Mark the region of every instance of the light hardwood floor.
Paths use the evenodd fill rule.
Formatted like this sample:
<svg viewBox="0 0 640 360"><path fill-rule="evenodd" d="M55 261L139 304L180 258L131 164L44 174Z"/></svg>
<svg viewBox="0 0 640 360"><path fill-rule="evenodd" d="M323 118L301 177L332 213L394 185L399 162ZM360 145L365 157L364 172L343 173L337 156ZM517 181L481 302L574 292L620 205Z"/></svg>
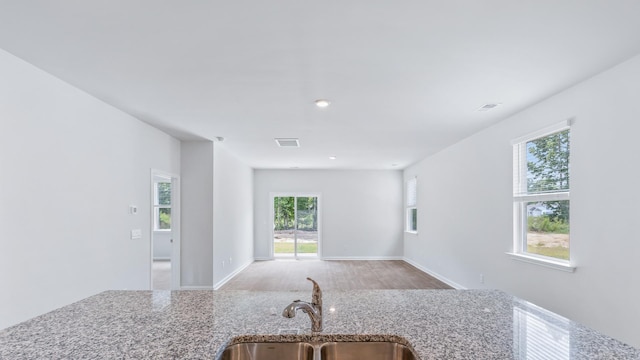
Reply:
<svg viewBox="0 0 640 360"><path fill-rule="evenodd" d="M171 262L167 260L154 260L152 270L153 272L152 277L153 275L152 282L153 290L170 290L171 278Z"/></svg>
<svg viewBox="0 0 640 360"><path fill-rule="evenodd" d="M299 290L310 290L311 284L305 278L310 277L319 283L323 290L380 289L452 289L444 283L401 260L380 260L368 261L362 260L354 261L342 260L338 261L310 260L290 260L256 261L220 288L220 290L257 290L261 291L270 290L278 291Z"/></svg>

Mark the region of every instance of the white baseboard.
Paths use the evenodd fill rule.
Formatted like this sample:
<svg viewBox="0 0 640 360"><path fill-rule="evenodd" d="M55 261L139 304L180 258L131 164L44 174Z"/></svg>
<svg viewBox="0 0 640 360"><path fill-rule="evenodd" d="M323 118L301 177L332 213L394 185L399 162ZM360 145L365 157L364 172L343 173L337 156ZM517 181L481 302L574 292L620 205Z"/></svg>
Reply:
<svg viewBox="0 0 640 360"><path fill-rule="evenodd" d="M154 257L153 260L156 261L169 261L172 259L169 257Z"/></svg>
<svg viewBox="0 0 640 360"><path fill-rule="evenodd" d="M322 257L321 260L376 260L403 260L405 259L401 256L361 256L363 257L347 256L344 257L340 256L325 256L327 257Z"/></svg>
<svg viewBox="0 0 640 360"><path fill-rule="evenodd" d="M211 286L182 286L181 285L180 290L213 290L213 287Z"/></svg>
<svg viewBox="0 0 640 360"><path fill-rule="evenodd" d="M274 260L274 258L272 257L254 257L254 261L265 261Z"/></svg>
<svg viewBox="0 0 640 360"><path fill-rule="evenodd" d="M234 271L218 282L218 283L214 284L213 289L217 290L229 281L239 273L243 270L245 269L255 261L255 259L251 259L251 260L244 264Z"/></svg>
<svg viewBox="0 0 640 360"><path fill-rule="evenodd" d="M455 289L462 290L467 289L463 286L437 273L427 268L420 265L409 259L405 257L405 258L402 259L409 264L428 274L452 287Z"/></svg>

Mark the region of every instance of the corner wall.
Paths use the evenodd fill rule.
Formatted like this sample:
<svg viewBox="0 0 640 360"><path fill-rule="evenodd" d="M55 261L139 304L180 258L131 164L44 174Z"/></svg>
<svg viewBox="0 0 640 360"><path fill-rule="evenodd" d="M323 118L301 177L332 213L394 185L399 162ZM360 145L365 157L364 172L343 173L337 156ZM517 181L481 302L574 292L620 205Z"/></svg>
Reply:
<svg viewBox="0 0 640 360"><path fill-rule="evenodd" d="M0 313L0 329L108 289L149 289L151 262L151 189L150 184L151 168L173 173L180 173L180 142L166 134L65 83L0 49L0 170ZM130 239L131 229L142 229L142 239ZM138 215L129 215L129 204L138 206Z"/></svg>
<svg viewBox="0 0 640 360"><path fill-rule="evenodd" d="M182 169L181 178L181 238L180 243L181 251L181 287L192 288L211 288L213 284L213 237L214 221L213 212L214 190L214 153L213 141L183 141L181 148L181 165Z"/></svg>
<svg viewBox="0 0 640 360"><path fill-rule="evenodd" d="M640 57L636 57L620 65L544 101L436 154L405 170L404 177L418 176L419 235L404 234L404 257L421 267L468 288L498 288L530 301L640 348L638 333L640 293L637 260L640 249L637 227L639 216L640 192L635 190L638 184L638 135L640 131ZM575 273L567 273L513 260L504 253L512 250L512 157L511 140L572 117L576 119L571 131L571 255L577 269ZM484 274L485 284L480 284L480 274Z"/></svg>
<svg viewBox="0 0 640 360"><path fill-rule="evenodd" d="M239 271L253 262L253 169L239 160L224 147L224 143L215 142L214 147L214 189L213 220L214 224L213 249L213 280L214 288L218 288Z"/></svg>
<svg viewBox="0 0 640 360"><path fill-rule="evenodd" d="M388 259L401 258L403 253L402 238L403 227L402 172L398 171L330 170L255 170L254 185L255 217L255 258L266 259L273 257L270 251L272 219L269 219L271 206L270 193L274 192L309 193L321 193L321 257L329 259Z"/></svg>

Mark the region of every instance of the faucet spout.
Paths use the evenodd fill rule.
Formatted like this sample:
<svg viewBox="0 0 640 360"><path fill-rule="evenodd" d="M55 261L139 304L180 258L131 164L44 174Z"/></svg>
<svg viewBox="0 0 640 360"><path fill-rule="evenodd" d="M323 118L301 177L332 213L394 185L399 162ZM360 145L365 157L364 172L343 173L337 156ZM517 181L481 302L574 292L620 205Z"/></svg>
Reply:
<svg viewBox="0 0 640 360"><path fill-rule="evenodd" d="M301 310L309 316L312 324L312 332L318 332L322 331L322 293L318 284L312 278L306 278L313 283L312 299L311 303L299 300L295 300L284 309L282 315L287 318L291 318L295 317L297 310Z"/></svg>

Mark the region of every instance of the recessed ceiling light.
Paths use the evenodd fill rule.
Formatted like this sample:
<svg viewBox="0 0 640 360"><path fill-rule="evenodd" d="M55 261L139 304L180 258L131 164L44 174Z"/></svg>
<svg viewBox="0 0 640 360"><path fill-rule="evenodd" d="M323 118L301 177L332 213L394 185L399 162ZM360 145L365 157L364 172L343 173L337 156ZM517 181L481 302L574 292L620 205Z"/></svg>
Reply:
<svg viewBox="0 0 640 360"><path fill-rule="evenodd" d="M331 160L335 160L338 158L335 156L329 156L329 159Z"/></svg>
<svg viewBox="0 0 640 360"><path fill-rule="evenodd" d="M321 108L325 108L329 106L331 102L325 99L319 99L314 101L317 107Z"/></svg>
<svg viewBox="0 0 640 360"><path fill-rule="evenodd" d="M477 111L481 111L482 112L491 110L496 108L502 105L501 103L487 103L480 107Z"/></svg>

